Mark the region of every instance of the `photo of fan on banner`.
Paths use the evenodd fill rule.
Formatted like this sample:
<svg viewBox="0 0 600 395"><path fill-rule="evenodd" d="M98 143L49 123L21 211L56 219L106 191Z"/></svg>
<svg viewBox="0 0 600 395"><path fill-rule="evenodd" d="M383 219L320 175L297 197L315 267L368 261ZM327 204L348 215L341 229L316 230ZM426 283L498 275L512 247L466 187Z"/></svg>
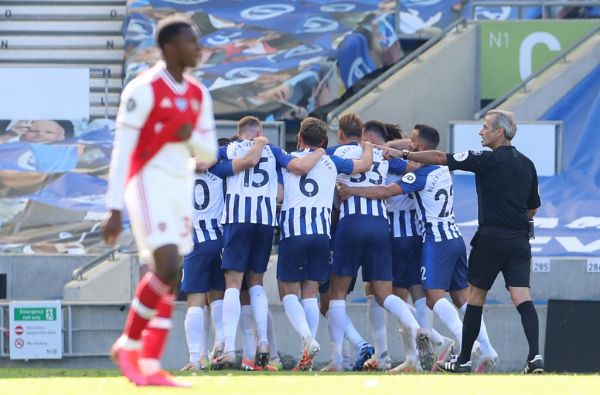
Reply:
<svg viewBox="0 0 600 395"><path fill-rule="evenodd" d="M360 79L377 70L395 64L403 55L396 32L395 1L381 1L355 0L339 3L317 0L273 3L259 0L186 2L163 0L139 1L128 1L127 16L123 28L126 46L126 82L161 59L154 37L157 22L166 16L178 13L188 15L200 30L201 53L197 68L193 72L210 90L214 101L215 113L218 118L229 118L252 112L264 119L279 119L302 118L317 108L338 98Z"/></svg>
<svg viewBox="0 0 600 395"><path fill-rule="evenodd" d="M90 122L59 120L0 120L0 251L20 251L26 247L32 252L85 252L80 235L87 234L99 223L105 210L104 196L106 192L108 170L113 143L115 124L110 120L97 120ZM44 238L43 246L35 246L31 241ZM77 248L64 249L72 244L71 238L77 240Z"/></svg>

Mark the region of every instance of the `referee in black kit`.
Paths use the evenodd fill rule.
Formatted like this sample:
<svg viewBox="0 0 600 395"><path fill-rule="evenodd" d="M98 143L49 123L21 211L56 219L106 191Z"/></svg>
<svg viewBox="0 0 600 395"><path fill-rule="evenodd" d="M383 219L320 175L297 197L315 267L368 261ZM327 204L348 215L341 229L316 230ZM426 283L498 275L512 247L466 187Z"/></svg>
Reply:
<svg viewBox="0 0 600 395"><path fill-rule="evenodd" d="M411 152L402 150L402 158L426 164L447 165L450 170L463 170L475 173L478 199L478 230L471 242L472 249L468 261L468 278L469 286L466 311L463 323L461 354L446 361L437 362L441 370L454 373L466 373L472 371L470 358L474 341L479 334L483 307L487 293L492 286L499 272L502 272L513 302L520 314L523 327L529 346L529 352L523 373L544 373L543 361L539 351L539 326L537 313L532 302L529 289L531 253L529 238L533 236L533 217L540 206L537 173L533 162L511 145L517 129L512 112L493 110L487 113L480 134L483 146L493 151L469 151L452 155L437 151Z"/></svg>

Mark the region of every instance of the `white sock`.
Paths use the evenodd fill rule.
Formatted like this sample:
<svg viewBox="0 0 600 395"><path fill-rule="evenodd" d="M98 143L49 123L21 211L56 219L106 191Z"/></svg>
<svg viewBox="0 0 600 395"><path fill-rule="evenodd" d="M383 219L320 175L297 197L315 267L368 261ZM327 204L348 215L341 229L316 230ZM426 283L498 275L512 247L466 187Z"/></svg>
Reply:
<svg viewBox="0 0 600 395"><path fill-rule="evenodd" d="M376 301L374 295L369 295L367 303L367 314L371 326L372 336L373 336L376 355L379 356L388 351L387 340L387 332L386 328L387 322L386 312L384 308L379 305Z"/></svg>
<svg viewBox="0 0 600 395"><path fill-rule="evenodd" d="M202 355L202 350L206 350L205 336L203 332L204 324L204 315L202 307L188 307L184 323L185 334L189 352L189 361L195 363L199 362Z"/></svg>
<svg viewBox="0 0 600 395"><path fill-rule="evenodd" d="M224 342L223 331L223 300L214 300L210 305L210 310L214 333L214 342L217 343Z"/></svg>
<svg viewBox="0 0 600 395"><path fill-rule="evenodd" d="M349 368L351 368L352 359L351 358L351 345L349 341L345 340L343 343L342 353L342 357L343 365L347 363Z"/></svg>
<svg viewBox="0 0 600 395"><path fill-rule="evenodd" d="M243 338L243 355L245 358L253 361L255 357L257 343L256 342L256 330L252 307L249 305L241 305L241 316L240 323L242 328Z"/></svg>
<svg viewBox="0 0 600 395"><path fill-rule="evenodd" d="M418 323L405 302L396 295L389 294L384 301L384 307L389 312L399 321L401 327L405 334L406 335L401 336L404 344L407 359L417 354L416 338L419 327Z"/></svg>
<svg viewBox="0 0 600 395"><path fill-rule="evenodd" d="M490 342L483 316L482 315L480 331L477 340L480 344L480 348L482 352L487 353L496 353L496 352ZM460 310L463 315L466 312L467 302L460 307Z"/></svg>
<svg viewBox="0 0 600 395"><path fill-rule="evenodd" d="M335 363L341 363L343 359L342 354L342 350L344 338L344 333L348 322L346 314L345 301L343 300L331 300L330 302L328 316L328 326L330 338L332 346L332 361Z"/></svg>
<svg viewBox="0 0 600 395"><path fill-rule="evenodd" d="M358 332L354 326L349 316L346 314L347 321L346 326L344 330L344 336L357 351L361 349L361 348L366 342L362 336Z"/></svg>
<svg viewBox="0 0 600 395"><path fill-rule="evenodd" d="M437 344L444 342L444 337L432 327L430 332L432 343ZM407 304L413 315L417 320L417 321L422 329L423 327L422 321L419 321L423 318L418 317L417 308L409 304ZM421 298L424 302L425 307L431 312L431 322L433 323L434 316L432 310L427 307L426 302L426 298ZM417 303L415 301L415 306Z"/></svg>
<svg viewBox="0 0 600 395"><path fill-rule="evenodd" d="M302 300L302 304L305 314L308 325L310 329L311 335L314 338L316 338L317 334L320 316L319 308L317 298L307 298Z"/></svg>
<svg viewBox="0 0 600 395"><path fill-rule="evenodd" d="M241 307L239 298L240 292L237 288L228 288L225 292L222 306L223 314L223 332L225 345L224 352L235 352L235 340L238 323L240 319Z"/></svg>
<svg viewBox="0 0 600 395"><path fill-rule="evenodd" d="M385 298L383 307L398 320L401 325L415 336L418 329L419 329L419 325L415 318L412 314L408 306L402 299L395 295L391 294Z"/></svg>
<svg viewBox="0 0 600 395"><path fill-rule="evenodd" d="M256 285L249 288L250 299L256 325L258 343L268 343L268 300L266 294L262 285Z"/></svg>
<svg viewBox="0 0 600 395"><path fill-rule="evenodd" d="M269 351L270 359L275 358L273 357L278 357L278 350L272 315L270 309L268 311L268 322L267 330L269 346Z"/></svg>
<svg viewBox="0 0 600 395"><path fill-rule="evenodd" d="M405 352L405 360L410 361L416 364L418 361L418 352L416 346L416 341L414 336L412 336L410 332L406 330L400 325L399 330L400 338L404 348Z"/></svg>
<svg viewBox="0 0 600 395"><path fill-rule="evenodd" d="M298 333L303 339L311 336L311 332L307 322L304 310L298 299L297 295L290 294L285 296L282 300L282 305L283 303L285 313L288 319L292 326Z"/></svg>
<svg viewBox="0 0 600 395"><path fill-rule="evenodd" d="M211 328L211 315L210 308L206 304L203 310L203 336L202 338L203 342L203 346L201 349L201 357L208 358L208 349L207 351L208 344L208 340Z"/></svg>
<svg viewBox="0 0 600 395"><path fill-rule="evenodd" d="M458 312L454 306L445 298L442 298L436 302L433 309L434 313L438 316L443 323L451 332L455 342L457 348L457 352L461 349L462 343L462 323L459 316Z"/></svg>

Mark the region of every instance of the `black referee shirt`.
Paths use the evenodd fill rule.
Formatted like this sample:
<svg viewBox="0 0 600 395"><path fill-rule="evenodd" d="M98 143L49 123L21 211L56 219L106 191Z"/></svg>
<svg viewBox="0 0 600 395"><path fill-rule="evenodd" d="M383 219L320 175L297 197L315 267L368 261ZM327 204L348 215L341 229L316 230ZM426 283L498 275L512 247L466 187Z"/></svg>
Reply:
<svg viewBox="0 0 600 395"><path fill-rule="evenodd" d="M497 226L510 229L527 231L528 225L527 209L535 209L541 206L538 185L537 172L532 161L512 146L502 146L492 151L470 151L454 154L447 154L447 162L450 170L462 170L475 173L478 199L478 216L479 226Z"/></svg>

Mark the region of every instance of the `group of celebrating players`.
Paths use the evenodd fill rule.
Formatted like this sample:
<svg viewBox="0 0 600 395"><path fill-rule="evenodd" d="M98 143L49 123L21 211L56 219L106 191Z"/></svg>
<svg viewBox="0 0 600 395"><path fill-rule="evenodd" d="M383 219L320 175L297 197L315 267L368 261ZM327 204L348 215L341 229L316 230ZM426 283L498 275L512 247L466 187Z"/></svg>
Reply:
<svg viewBox="0 0 600 395"><path fill-rule="evenodd" d="M354 113L340 118L338 134L340 145L327 148L327 127L320 119L305 118L297 135L298 151L288 154L265 139L259 119L247 116L239 121L237 137L218 148L210 92L184 70L195 65L199 52L197 31L189 21L165 18L156 37L165 59L129 83L122 94L107 194L108 215L103 228L103 238L113 245L121 231L122 211L126 207L141 260L153 267L139 282L122 335L115 343L111 352L123 375L136 385L188 387L161 368L160 360L170 328L176 289L180 286L189 298L185 326L190 358L184 369L225 368L235 364L235 339L239 322L244 334L243 369L281 370L263 278L267 269L276 227L280 236L277 265L278 286L285 314L300 337L303 351L295 370L310 370L320 346L316 339L320 313L327 318L332 358L324 370L339 371L349 368L343 352L345 339L356 348L354 370L373 369L400 372L436 369L436 362L461 349L462 324L458 312L466 310L466 248L454 220L452 179L446 166L420 165L394 156L407 154L392 148L407 148L396 127L375 121L364 123ZM347 315L345 300L360 267L366 286L368 318L373 332L374 348L360 336ZM387 344L386 311L398 320L406 360L393 369ZM416 125L410 137L410 148L415 151L435 149L439 142L438 131L426 125ZM483 323L475 349L477 371L495 363L497 358ZM215 339L211 361L207 353L208 313L212 317ZM433 330L434 313L449 330L452 341ZM186 256L181 279L181 256ZM195 159L195 169L190 168L190 156ZM445 296L449 290L453 305ZM407 304L409 294L415 306Z"/></svg>
<svg viewBox="0 0 600 395"><path fill-rule="evenodd" d="M436 369L435 363L460 347L462 326L457 309L466 308L466 247L454 221L452 181L448 169L442 166L421 166L392 156L396 151L385 148L410 145L413 150L435 149L439 141L438 131L426 125L415 125L410 141L402 140L398 128L375 121L364 123L353 113L340 118L338 135L341 145L327 148L327 126L316 118L306 118L301 124L297 137L298 151L288 154L267 142L258 118L246 117L239 121L237 137L219 148L218 163L205 170L206 164L200 163L195 183L194 251L185 258L181 290L189 295L185 326L190 358L185 370L229 367L235 363L235 336L240 319L244 335L244 349L241 366L245 370L281 370L263 283L275 230L280 234L277 267L278 288L286 316L301 338L303 353L295 369L308 370L321 347L316 340L320 312L327 317L331 347L331 360L324 370L387 370L394 372ZM346 312L345 300L360 267L368 299L368 315L374 340L374 348L358 334ZM406 357L403 363L392 369L387 344L386 311L398 320ZM496 361L497 355L490 344L484 325L478 340L476 370L481 371ZM212 316L215 342L209 361L206 342L208 313ZM434 312L449 329L453 340L443 337L433 329ZM343 350L344 337L356 347L356 357L351 368ZM444 297L448 290L455 307ZM410 294L415 306L405 303ZM276 210L277 202L282 202L279 215Z"/></svg>

